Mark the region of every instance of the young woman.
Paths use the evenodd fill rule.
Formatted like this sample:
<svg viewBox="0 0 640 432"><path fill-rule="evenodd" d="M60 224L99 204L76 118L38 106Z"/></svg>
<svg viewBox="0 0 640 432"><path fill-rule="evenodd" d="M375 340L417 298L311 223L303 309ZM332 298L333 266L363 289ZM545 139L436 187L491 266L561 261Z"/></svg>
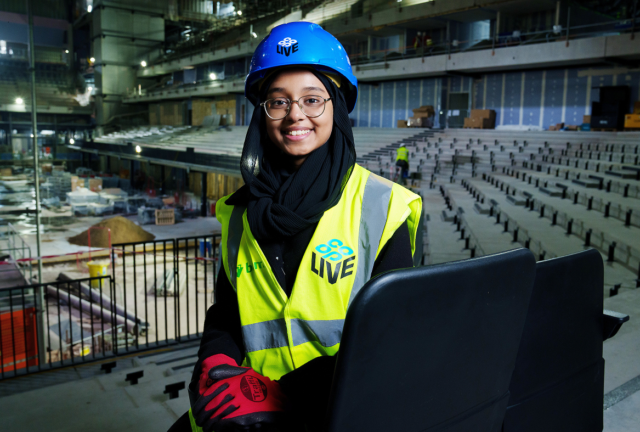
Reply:
<svg viewBox="0 0 640 432"><path fill-rule="evenodd" d="M218 431L276 426L277 430L315 430L322 427L345 316L352 299L369 279L384 271L413 266L421 204L419 196L356 165L353 135L348 116L357 99L357 80L353 75L346 51L336 39L315 23L297 22L278 26L262 41L254 53L244 95L256 106L246 138L240 166L246 186L217 202L217 216L222 225L221 256L222 265L216 287L216 302L207 313L198 361L189 388L192 408L170 430Z"/></svg>

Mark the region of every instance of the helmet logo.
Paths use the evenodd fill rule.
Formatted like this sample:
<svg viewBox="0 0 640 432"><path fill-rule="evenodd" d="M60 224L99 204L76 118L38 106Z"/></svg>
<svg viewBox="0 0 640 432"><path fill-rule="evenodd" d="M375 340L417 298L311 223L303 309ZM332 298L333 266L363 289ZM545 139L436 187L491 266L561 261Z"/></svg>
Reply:
<svg viewBox="0 0 640 432"><path fill-rule="evenodd" d="M282 54L288 57L292 53L298 52L298 45L297 40L286 37L282 41L278 42L277 49L277 53Z"/></svg>

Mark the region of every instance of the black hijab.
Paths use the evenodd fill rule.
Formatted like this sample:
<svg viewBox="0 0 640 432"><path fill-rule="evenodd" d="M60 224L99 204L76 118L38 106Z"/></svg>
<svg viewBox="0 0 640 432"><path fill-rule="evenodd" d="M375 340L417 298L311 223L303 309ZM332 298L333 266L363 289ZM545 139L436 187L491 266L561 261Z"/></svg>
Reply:
<svg viewBox="0 0 640 432"><path fill-rule="evenodd" d="M334 114L333 128L329 141L311 153L297 171L293 172L288 171L287 158L270 140L266 132L264 108L257 104L246 136L241 159L241 171L245 185L226 201L231 205L246 205L248 209L247 216L251 232L257 240L274 240L284 236L289 237L318 222L326 211L337 204L348 181L355 163L356 155L353 136L345 98L334 82L322 74L312 70L311 72L322 82L332 99ZM271 83L277 74L263 84L259 102L264 101Z"/></svg>

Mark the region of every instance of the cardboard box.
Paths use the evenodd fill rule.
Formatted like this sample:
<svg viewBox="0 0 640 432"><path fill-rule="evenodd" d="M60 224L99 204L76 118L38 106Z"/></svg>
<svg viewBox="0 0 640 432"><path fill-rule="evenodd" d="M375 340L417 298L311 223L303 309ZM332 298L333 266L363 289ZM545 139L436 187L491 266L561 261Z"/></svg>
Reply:
<svg viewBox="0 0 640 432"><path fill-rule="evenodd" d="M633 114L640 114L640 101L635 101L634 104Z"/></svg>
<svg viewBox="0 0 640 432"><path fill-rule="evenodd" d="M85 180L82 178L77 177L79 176L72 176L71 179L71 192L75 191L79 188L84 188L85 186Z"/></svg>
<svg viewBox="0 0 640 432"><path fill-rule="evenodd" d="M89 179L89 189L93 192L98 192L102 190L102 186L103 184L102 179L98 178L91 178L93 179Z"/></svg>
<svg viewBox="0 0 640 432"><path fill-rule="evenodd" d="M53 169L52 164L42 164L41 167L42 173L45 174L51 174Z"/></svg>
<svg viewBox="0 0 640 432"><path fill-rule="evenodd" d="M470 115L470 119L471 117L473 123L472 127L476 128L487 129L491 129L495 128L496 113L495 110L485 109L472 109Z"/></svg>
<svg viewBox="0 0 640 432"><path fill-rule="evenodd" d="M473 123L474 127L481 129L494 129L495 127L495 119L487 118L475 118L477 119L473 119Z"/></svg>
<svg viewBox="0 0 640 432"><path fill-rule="evenodd" d="M478 129L494 129L494 120L487 118L474 117L464 118L463 128Z"/></svg>
<svg viewBox="0 0 640 432"><path fill-rule="evenodd" d="M579 126L577 125L569 125L565 126L565 129L569 131L577 131L579 130Z"/></svg>
<svg viewBox="0 0 640 432"><path fill-rule="evenodd" d="M549 129L551 131L560 131L563 127L564 129L564 123L558 123L558 124L550 126Z"/></svg>
<svg viewBox="0 0 640 432"><path fill-rule="evenodd" d="M422 118L418 117L409 117L409 118L407 121L407 126L410 127L422 127Z"/></svg>
<svg viewBox="0 0 640 432"><path fill-rule="evenodd" d="M496 112L495 110L487 109L472 109L471 112L470 117L473 118L485 118L493 120L495 120L496 116Z"/></svg>
<svg viewBox="0 0 640 432"><path fill-rule="evenodd" d="M413 117L416 118L427 118L435 116L435 111L433 107L434 106L426 105L412 110L413 112Z"/></svg>
<svg viewBox="0 0 640 432"><path fill-rule="evenodd" d="M640 129L640 114L628 114L626 115L625 116L625 121L624 125L625 129Z"/></svg>
<svg viewBox="0 0 640 432"><path fill-rule="evenodd" d="M590 124L591 122L591 115L584 115L583 118L583 124Z"/></svg>
<svg viewBox="0 0 640 432"><path fill-rule="evenodd" d="M12 168L1 168L0 171L0 176L12 176Z"/></svg>
<svg viewBox="0 0 640 432"><path fill-rule="evenodd" d="M397 120L397 128L407 128L408 126L407 120Z"/></svg>

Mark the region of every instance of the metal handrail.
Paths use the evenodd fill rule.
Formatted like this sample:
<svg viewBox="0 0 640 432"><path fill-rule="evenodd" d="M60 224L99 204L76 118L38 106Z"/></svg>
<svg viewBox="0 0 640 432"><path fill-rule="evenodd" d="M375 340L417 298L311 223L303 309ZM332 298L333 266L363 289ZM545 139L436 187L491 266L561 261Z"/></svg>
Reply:
<svg viewBox="0 0 640 432"><path fill-rule="evenodd" d="M0 253L14 252L9 254L13 260L27 260L16 263L19 270L27 281L31 282L33 277L32 260L31 261L32 255L30 246L28 244L11 223L9 223L4 231L0 235L0 240L3 240L7 242L8 247L0 247Z"/></svg>

